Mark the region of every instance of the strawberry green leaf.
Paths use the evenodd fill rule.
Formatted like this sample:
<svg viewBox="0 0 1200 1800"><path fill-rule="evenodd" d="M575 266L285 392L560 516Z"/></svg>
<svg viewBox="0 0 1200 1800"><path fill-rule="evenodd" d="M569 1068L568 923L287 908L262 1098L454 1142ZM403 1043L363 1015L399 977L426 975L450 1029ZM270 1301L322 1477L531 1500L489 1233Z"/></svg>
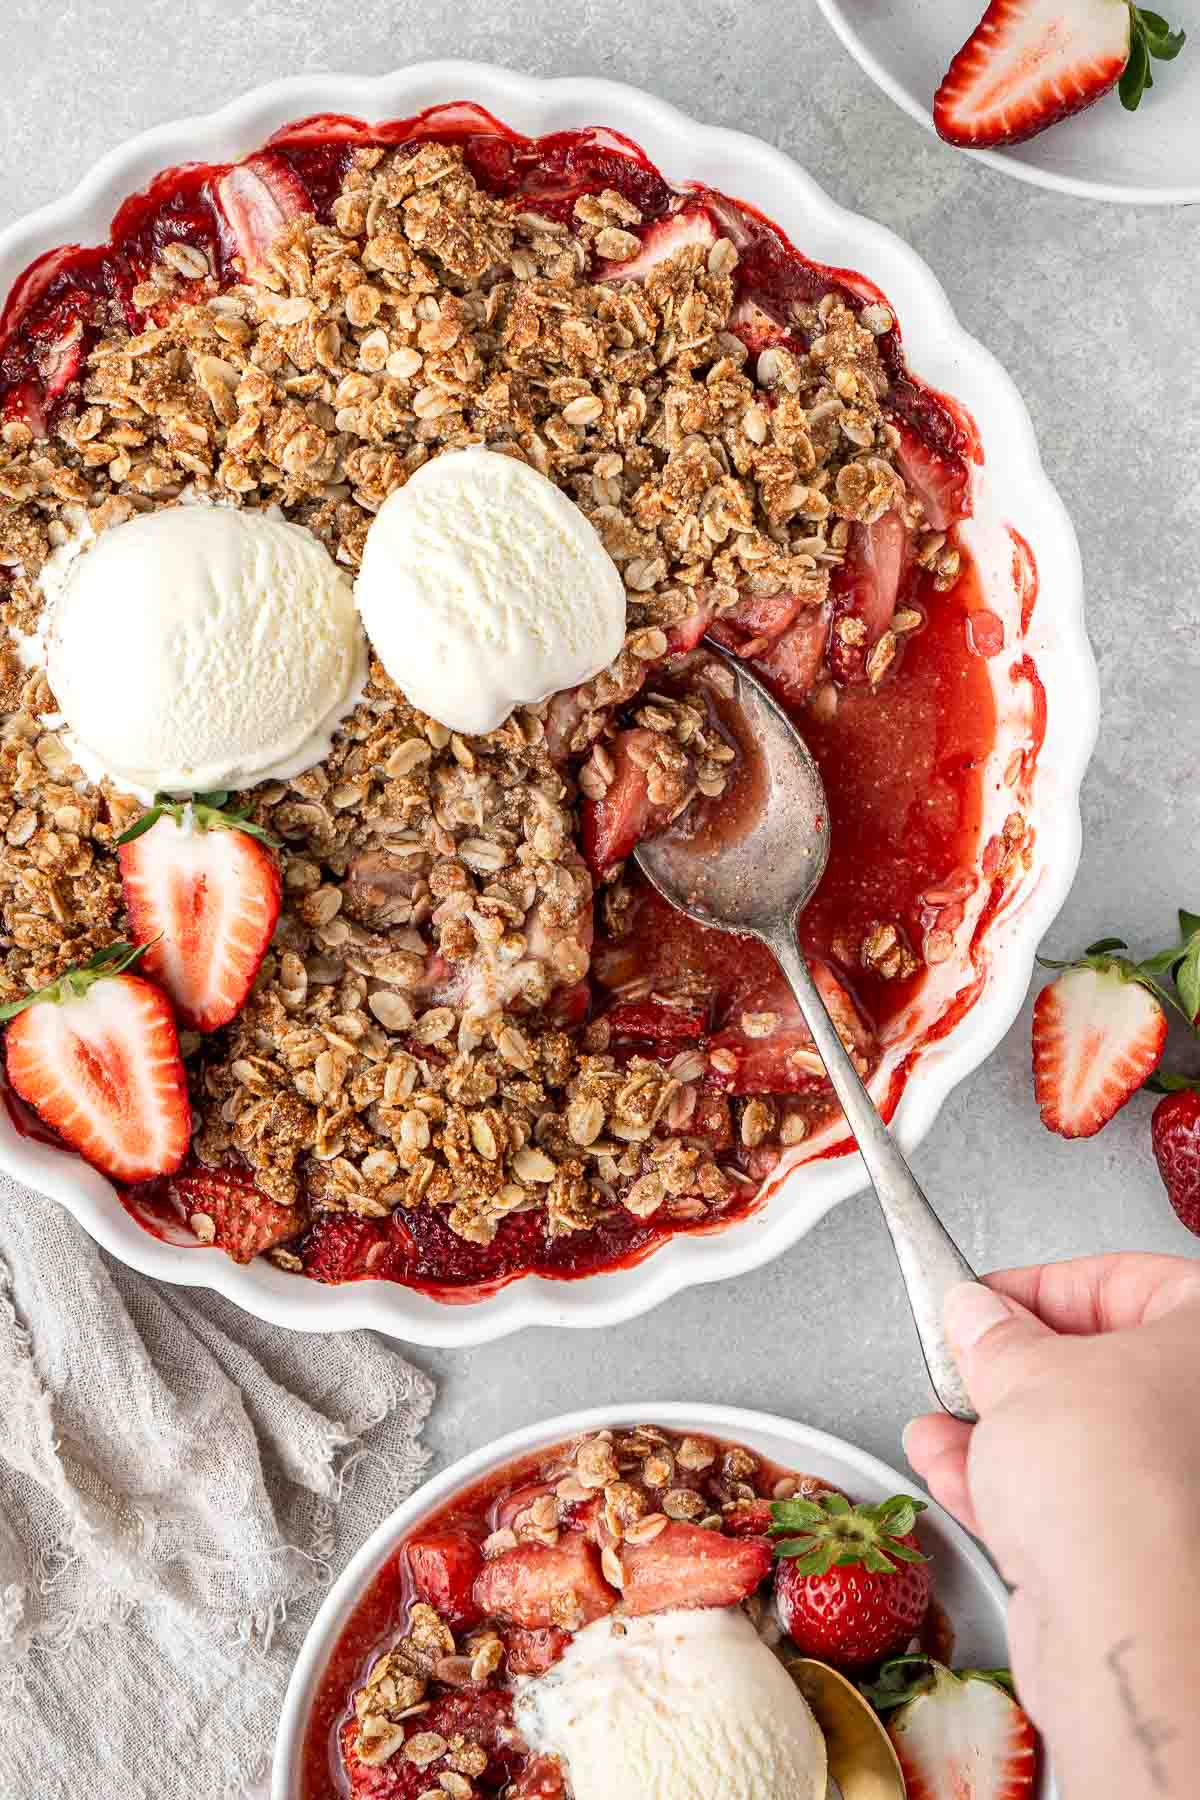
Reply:
<svg viewBox="0 0 1200 1800"><path fill-rule="evenodd" d="M114 842L118 847L133 841L151 829L164 814L171 816L182 830L189 821L192 828L202 831L216 829L238 830L261 841L270 848L278 848L280 840L249 819L249 808L232 811L225 807L230 795L225 791L218 791L196 796L191 802L179 802L164 794L156 795L154 805Z"/></svg>
<svg viewBox="0 0 1200 1800"><path fill-rule="evenodd" d="M1181 935L1185 940L1200 932L1200 915L1181 908L1178 913Z"/></svg>
<svg viewBox="0 0 1200 1800"><path fill-rule="evenodd" d="M1114 937L1109 937L1098 940L1087 947L1085 953L1089 957L1102 955L1109 952L1125 950L1128 946L1126 940Z"/></svg>
<svg viewBox="0 0 1200 1800"><path fill-rule="evenodd" d="M1160 1094L1166 1094L1183 1091L1200 1091L1200 1075L1194 1076L1178 1075L1157 1071L1147 1079L1143 1086L1148 1090Z"/></svg>
<svg viewBox="0 0 1200 1800"><path fill-rule="evenodd" d="M1148 9L1137 7L1135 11L1135 29L1139 25L1146 42L1150 55L1159 60L1173 60L1180 52L1186 41L1186 32L1182 29L1174 30L1162 15Z"/></svg>
<svg viewBox="0 0 1200 1800"><path fill-rule="evenodd" d="M1119 93L1122 104L1128 111L1136 111L1147 87L1153 86L1150 68L1150 57L1145 38L1136 25L1131 35L1129 57L1119 83Z"/></svg>
<svg viewBox="0 0 1200 1800"><path fill-rule="evenodd" d="M0 1021L8 1021L34 1004L43 1003L61 1003L74 998L82 998L96 981L123 975L145 952L151 944L134 945L124 942L117 942L99 951L84 965L68 970L48 986L0 1007Z"/></svg>

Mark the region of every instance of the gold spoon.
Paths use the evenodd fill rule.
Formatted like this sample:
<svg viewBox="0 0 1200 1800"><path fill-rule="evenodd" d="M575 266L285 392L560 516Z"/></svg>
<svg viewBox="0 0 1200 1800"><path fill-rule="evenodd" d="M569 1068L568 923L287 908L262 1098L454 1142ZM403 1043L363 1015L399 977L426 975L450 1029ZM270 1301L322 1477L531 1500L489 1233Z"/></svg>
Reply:
<svg viewBox="0 0 1200 1800"><path fill-rule="evenodd" d="M847 1678L818 1660L800 1657L787 1660L786 1668L809 1705L826 1739L829 1773L844 1800L906 1800L906 1785L893 1745L872 1707Z"/></svg>

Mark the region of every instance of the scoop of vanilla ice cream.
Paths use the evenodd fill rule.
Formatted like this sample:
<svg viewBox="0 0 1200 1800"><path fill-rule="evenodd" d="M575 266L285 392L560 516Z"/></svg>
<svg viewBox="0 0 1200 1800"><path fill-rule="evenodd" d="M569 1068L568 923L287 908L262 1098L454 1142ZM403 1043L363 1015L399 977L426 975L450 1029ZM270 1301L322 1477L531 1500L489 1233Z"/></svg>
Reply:
<svg viewBox="0 0 1200 1800"><path fill-rule="evenodd" d="M365 683L367 658L348 576L309 531L266 514L210 504L187 504L145 514L111 528L63 562L47 586L46 670L66 724L68 745L89 774L108 774L121 788L147 798L157 791L190 793L240 787L297 773L327 755L335 727L351 710Z"/></svg>
<svg viewBox="0 0 1200 1800"><path fill-rule="evenodd" d="M576 1634L561 1660L548 1673L525 1682L516 1697L515 1720L532 1748L561 1757L576 1800L801 1800L826 1800L827 1761L824 1737L805 1699L740 1608L699 1608L619 1620L604 1617Z"/></svg>
<svg viewBox="0 0 1200 1800"><path fill-rule="evenodd" d="M385 670L413 705L453 730L480 735L499 727L518 704L535 703L590 678L616 658L625 637L625 593L622 579L590 521L552 482L513 457L479 448L443 453L421 467L382 507L368 531L356 592L364 627Z"/></svg>

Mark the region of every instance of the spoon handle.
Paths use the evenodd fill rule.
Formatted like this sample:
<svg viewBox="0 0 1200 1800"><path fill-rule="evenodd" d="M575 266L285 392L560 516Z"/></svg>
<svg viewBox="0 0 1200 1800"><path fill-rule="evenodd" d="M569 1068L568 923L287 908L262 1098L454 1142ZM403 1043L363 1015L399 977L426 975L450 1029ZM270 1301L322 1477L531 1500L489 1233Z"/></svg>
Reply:
<svg viewBox="0 0 1200 1800"><path fill-rule="evenodd" d="M786 975L856 1141L892 1237L931 1384L940 1404L951 1415L972 1423L976 1418L944 1331L942 1313L945 1294L956 1283L974 1279L974 1272L936 1215L877 1110L831 1020L789 923L763 936Z"/></svg>

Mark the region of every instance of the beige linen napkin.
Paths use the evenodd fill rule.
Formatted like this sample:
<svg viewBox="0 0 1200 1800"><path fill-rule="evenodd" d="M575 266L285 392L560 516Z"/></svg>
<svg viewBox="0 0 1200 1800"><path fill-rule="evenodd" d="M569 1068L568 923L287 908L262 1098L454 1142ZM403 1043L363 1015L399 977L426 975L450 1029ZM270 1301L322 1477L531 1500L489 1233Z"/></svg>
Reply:
<svg viewBox="0 0 1200 1800"><path fill-rule="evenodd" d="M212 1293L156 1285L112 1262L61 1207L0 1176L0 1798L7 1800L74 1800L98 1794L129 1800L232 1800L262 1778L290 1668L323 1591L366 1536L417 1483L428 1457L418 1438L433 1397L432 1383L371 1334L297 1335L262 1324Z"/></svg>

